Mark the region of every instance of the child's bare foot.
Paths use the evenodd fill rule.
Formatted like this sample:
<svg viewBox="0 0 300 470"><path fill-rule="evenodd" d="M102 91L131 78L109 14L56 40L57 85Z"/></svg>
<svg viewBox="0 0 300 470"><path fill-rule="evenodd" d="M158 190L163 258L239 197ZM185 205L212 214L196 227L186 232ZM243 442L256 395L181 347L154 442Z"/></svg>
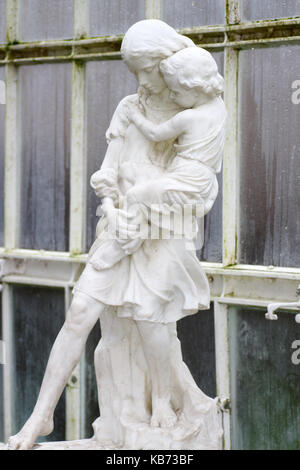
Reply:
<svg viewBox="0 0 300 470"><path fill-rule="evenodd" d="M50 434L53 430L54 425L53 422L53 418L48 421L42 419L38 416L32 415L25 424L19 433L15 435L10 437L8 441L8 450L28 450L32 448L36 440L40 436L46 436Z"/></svg>
<svg viewBox="0 0 300 470"><path fill-rule="evenodd" d="M170 401L165 399L159 399L155 401L155 405L153 405L153 409L151 421L151 427L155 427L168 428L174 426L177 420L177 417L170 404Z"/></svg>

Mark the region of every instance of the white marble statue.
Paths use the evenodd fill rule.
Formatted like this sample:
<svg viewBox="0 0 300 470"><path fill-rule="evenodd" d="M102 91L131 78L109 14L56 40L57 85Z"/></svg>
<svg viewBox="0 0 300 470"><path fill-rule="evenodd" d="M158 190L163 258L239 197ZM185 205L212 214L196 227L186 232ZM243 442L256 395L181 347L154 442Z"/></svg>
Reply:
<svg viewBox="0 0 300 470"><path fill-rule="evenodd" d="M74 367L79 363L88 335L100 317L102 338L95 352L95 365L99 398L100 416L93 424L95 434L93 446L127 449L221 449L222 431L217 400L207 396L198 388L182 358L176 327L177 320L209 307L210 297L208 281L195 252L186 242L195 237L194 224L185 219L195 219L199 206L202 216L210 210L218 193L216 174L221 170L226 112L221 97L223 82L213 58L208 52L195 46L191 40L179 34L171 27L159 20L144 20L133 25L125 35L122 45L122 56L130 71L136 75L139 85L138 93L124 98L117 107L107 132L108 148L101 169L92 176L91 185L102 200L103 216L98 223L95 242L91 248L86 266L75 286L73 299L64 324L53 346L38 399L32 414L19 433L9 439L9 449L31 449L38 436L48 435L52 431L54 410ZM164 225L165 216L183 213L182 224Z"/></svg>

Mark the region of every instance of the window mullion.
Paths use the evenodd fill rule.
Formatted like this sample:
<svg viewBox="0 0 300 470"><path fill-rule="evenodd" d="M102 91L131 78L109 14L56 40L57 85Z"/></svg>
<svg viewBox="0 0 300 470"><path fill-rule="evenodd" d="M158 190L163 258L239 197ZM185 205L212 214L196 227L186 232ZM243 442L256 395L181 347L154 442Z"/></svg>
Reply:
<svg viewBox="0 0 300 470"><path fill-rule="evenodd" d="M214 316L215 328L216 372L217 394L223 406L223 429L224 433L223 438L224 450L230 450L230 412L229 408L230 402L230 380L229 357L229 346L228 315L228 306L224 304L220 304L218 301L214 301Z"/></svg>
<svg viewBox="0 0 300 470"><path fill-rule="evenodd" d="M241 19L241 13L240 15L241 9L241 0L225 0L226 2L226 23L229 24L236 24L240 23Z"/></svg>
<svg viewBox="0 0 300 470"><path fill-rule="evenodd" d="M228 114L227 121L226 136L224 154L223 177L223 263L225 266L237 264L237 245L238 209L238 181L239 177L238 172L238 82L238 50L231 48L225 48L225 102Z"/></svg>
<svg viewBox="0 0 300 470"><path fill-rule="evenodd" d="M146 19L161 19L161 0L145 0L146 4L145 5Z"/></svg>
<svg viewBox="0 0 300 470"><path fill-rule="evenodd" d="M85 248L86 202L86 149L85 126L85 64L74 60L72 68L72 105L71 160L71 189L70 212L70 252L73 254L83 253Z"/></svg>
<svg viewBox="0 0 300 470"><path fill-rule="evenodd" d="M10 43L15 43L19 38L19 33L18 35L19 29L19 16L20 0L8 0L10 1L6 1L6 28L7 42Z"/></svg>
<svg viewBox="0 0 300 470"><path fill-rule="evenodd" d="M73 61L72 66L72 110L71 133L71 155L70 178L70 232L69 249L72 254L84 253L85 247L86 219L86 144L85 111L85 64L80 61ZM80 439L81 418L81 392L80 385L81 365L79 364L73 371L66 388L66 440ZM89 4L89 0L74 0L74 38L78 39L87 35L88 30ZM70 287L66 286L65 291L65 309L67 311L71 303L72 296Z"/></svg>
<svg viewBox="0 0 300 470"><path fill-rule="evenodd" d="M80 395L80 364L78 364L73 371L71 376L67 384L66 391L66 440L73 440L80 439L81 414ZM67 311L70 305L71 301L71 291L70 287L65 287L65 310Z"/></svg>
<svg viewBox="0 0 300 470"><path fill-rule="evenodd" d="M15 431L14 425L15 421L14 390L15 390L14 383L14 372L13 368L14 362L14 348L13 325L13 316L12 293L12 286L11 286L3 282L2 299L2 311L3 333L3 338L5 346L6 358L6 363L4 367L4 434L5 442Z"/></svg>
<svg viewBox="0 0 300 470"><path fill-rule="evenodd" d="M76 39L80 39L85 37L88 35L89 17L89 0L74 0L74 38Z"/></svg>
<svg viewBox="0 0 300 470"><path fill-rule="evenodd" d="M5 194L4 201L5 213L4 217L5 235L5 239L4 243L6 249L10 249L17 248L19 243L19 236L20 226L19 222L20 210L20 168L19 147L18 142L19 138L18 133L18 114L17 110L18 94L18 69L12 64L6 64L6 108L5 131Z"/></svg>
<svg viewBox="0 0 300 470"><path fill-rule="evenodd" d="M19 148L18 123L18 70L16 66L12 64L6 64L6 105L5 128L5 193L4 202L5 214L4 218L5 248L11 249L18 247L20 225L19 227L20 203L20 173L19 169L20 161L18 149ZM18 22L19 0L12 0L6 3L6 22L7 38L9 43L15 43L18 39Z"/></svg>

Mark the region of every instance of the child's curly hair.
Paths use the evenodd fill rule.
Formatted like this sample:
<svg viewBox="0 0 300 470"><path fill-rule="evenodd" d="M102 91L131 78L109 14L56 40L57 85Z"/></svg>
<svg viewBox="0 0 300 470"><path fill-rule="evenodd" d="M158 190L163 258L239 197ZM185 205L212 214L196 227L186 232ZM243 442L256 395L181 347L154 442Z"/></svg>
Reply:
<svg viewBox="0 0 300 470"><path fill-rule="evenodd" d="M213 96L217 96L223 93L224 89L224 79L218 72L218 68L216 62L211 54L203 48L195 47L189 47L179 51L170 57L161 61L160 65L160 69L163 75L175 77L179 84L181 86L187 89L198 88L205 93Z"/></svg>

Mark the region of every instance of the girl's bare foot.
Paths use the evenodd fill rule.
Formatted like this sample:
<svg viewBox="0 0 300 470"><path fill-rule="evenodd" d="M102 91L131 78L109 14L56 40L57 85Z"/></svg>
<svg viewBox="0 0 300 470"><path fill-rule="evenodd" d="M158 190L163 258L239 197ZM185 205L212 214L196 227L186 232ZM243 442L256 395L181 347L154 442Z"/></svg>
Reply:
<svg viewBox="0 0 300 470"><path fill-rule="evenodd" d="M15 435L10 437L8 441L8 450L28 450L32 448L36 440L40 436L46 436L50 434L53 430L54 425L53 423L53 419L47 420L42 419L40 416L36 416L32 415L25 424L19 433Z"/></svg>

